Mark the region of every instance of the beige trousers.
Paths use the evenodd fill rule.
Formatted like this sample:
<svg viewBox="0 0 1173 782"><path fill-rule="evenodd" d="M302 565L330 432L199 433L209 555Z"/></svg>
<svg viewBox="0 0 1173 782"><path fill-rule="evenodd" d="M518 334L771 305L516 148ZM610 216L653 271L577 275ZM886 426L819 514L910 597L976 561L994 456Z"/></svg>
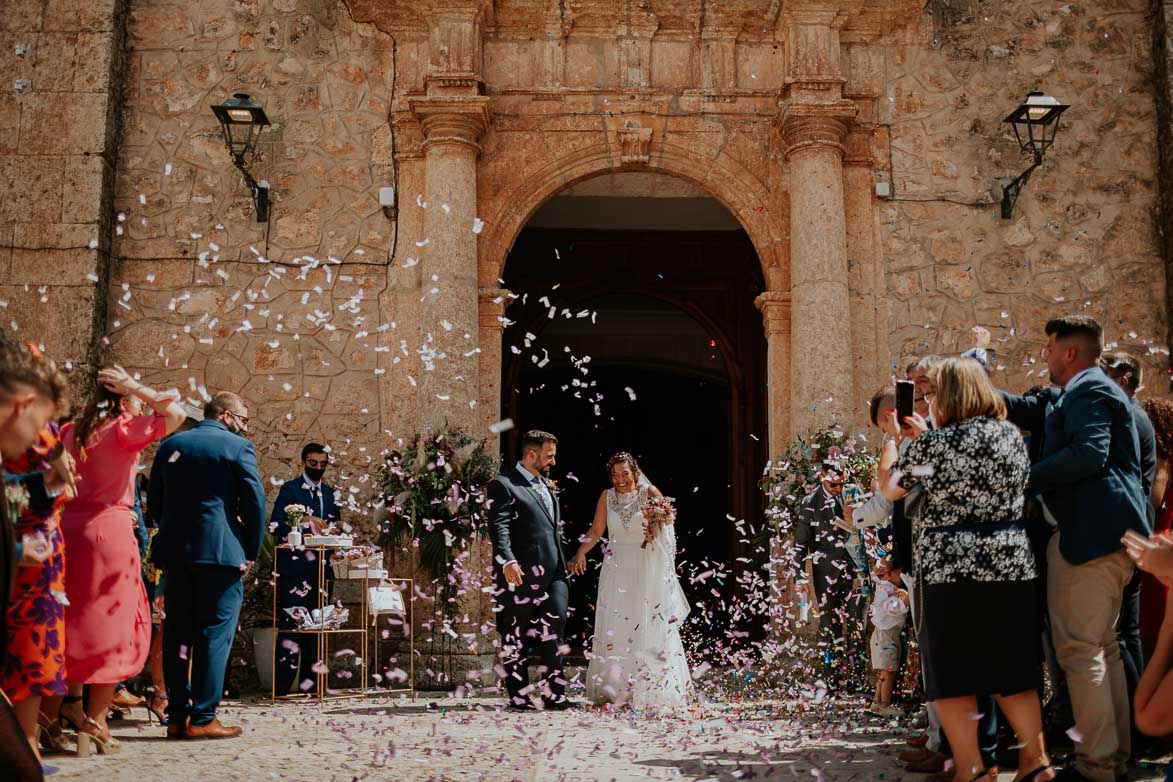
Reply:
<svg viewBox="0 0 1173 782"><path fill-rule="evenodd" d="M1121 608L1123 591L1133 572L1133 564L1123 550L1096 559L1081 565L1070 565L1059 552L1060 533L1052 536L1047 553L1048 570L1047 599L1057 659L1066 676L1076 723L1076 769L1094 782L1115 782L1117 773L1124 770L1131 751L1129 705L1125 676L1115 631Z"/></svg>

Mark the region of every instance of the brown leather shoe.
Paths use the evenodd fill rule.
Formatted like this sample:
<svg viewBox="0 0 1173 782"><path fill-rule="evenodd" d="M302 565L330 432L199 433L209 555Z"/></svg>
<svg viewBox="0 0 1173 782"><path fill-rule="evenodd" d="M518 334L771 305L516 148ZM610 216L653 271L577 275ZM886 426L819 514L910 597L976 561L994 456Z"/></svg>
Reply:
<svg viewBox="0 0 1173 782"><path fill-rule="evenodd" d="M949 757L941 753L930 751L928 755L924 760L917 762L908 764L906 770L915 773L937 773L943 771L945 764Z"/></svg>
<svg viewBox="0 0 1173 782"><path fill-rule="evenodd" d="M116 691L111 701L112 705L121 709L127 710L145 705L145 700L141 697L132 693L126 687L120 687Z"/></svg>
<svg viewBox="0 0 1173 782"><path fill-rule="evenodd" d="M926 748L920 748L918 749L912 749L903 751L898 754L898 758L901 762L906 764L923 762L933 755L934 753Z"/></svg>
<svg viewBox="0 0 1173 782"><path fill-rule="evenodd" d="M186 724L168 724L167 726L166 735L167 739L174 740L182 740L187 738Z"/></svg>
<svg viewBox="0 0 1173 782"><path fill-rule="evenodd" d="M239 737L243 731L241 727L237 726L228 727L221 724L217 717L205 725L188 724L186 732L187 739L222 739Z"/></svg>

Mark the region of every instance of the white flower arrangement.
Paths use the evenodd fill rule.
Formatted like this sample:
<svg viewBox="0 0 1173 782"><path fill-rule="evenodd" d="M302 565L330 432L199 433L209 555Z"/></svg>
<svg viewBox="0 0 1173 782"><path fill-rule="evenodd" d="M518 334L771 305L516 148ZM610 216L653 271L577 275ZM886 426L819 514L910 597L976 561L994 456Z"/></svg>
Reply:
<svg viewBox="0 0 1173 782"><path fill-rule="evenodd" d="M5 498L9 506L12 519L18 518L29 507L31 500L28 490L22 483L5 483Z"/></svg>

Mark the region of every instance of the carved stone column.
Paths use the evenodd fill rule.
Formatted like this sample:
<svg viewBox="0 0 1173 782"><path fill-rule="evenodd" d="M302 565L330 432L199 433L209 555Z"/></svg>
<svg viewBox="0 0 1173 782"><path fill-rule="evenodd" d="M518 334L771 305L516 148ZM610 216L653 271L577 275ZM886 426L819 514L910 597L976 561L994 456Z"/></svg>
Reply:
<svg viewBox="0 0 1173 782"><path fill-rule="evenodd" d="M769 457L773 459L784 453L791 439L791 406L790 399L791 381L791 297L789 293L777 291L767 291L755 298L755 304L762 314L767 343L767 384Z"/></svg>
<svg viewBox="0 0 1173 782"><path fill-rule="evenodd" d="M791 425L795 434L803 435L819 427L848 420L853 394L853 369L850 326L850 306L843 183L842 146L855 107L850 101L836 100L829 103L786 105L782 130L790 184L791 262Z"/></svg>
<svg viewBox="0 0 1173 782"><path fill-rule="evenodd" d="M502 336L504 328L504 314L512 293L502 288L480 288L478 317L479 333L478 339L481 352L479 356L480 380L480 397L482 432L499 419L501 414L500 381L502 361ZM499 446L499 438L489 435L489 443L495 454Z"/></svg>
<svg viewBox="0 0 1173 782"><path fill-rule="evenodd" d="M478 140L489 124L488 98L480 96L439 96L412 98L409 104L424 133L425 178L424 243L420 250L421 274L420 333L422 367L418 389L418 421L421 426L460 425L477 432L481 419L478 400L480 388L477 260L476 207Z"/></svg>
<svg viewBox="0 0 1173 782"><path fill-rule="evenodd" d="M873 161L868 131L856 128L846 138L844 161L844 199L849 278L851 347L855 366L853 408L857 423L865 427L867 423L866 399L887 380L890 373L887 339L887 310L884 294L885 284L880 256L879 228L874 207Z"/></svg>

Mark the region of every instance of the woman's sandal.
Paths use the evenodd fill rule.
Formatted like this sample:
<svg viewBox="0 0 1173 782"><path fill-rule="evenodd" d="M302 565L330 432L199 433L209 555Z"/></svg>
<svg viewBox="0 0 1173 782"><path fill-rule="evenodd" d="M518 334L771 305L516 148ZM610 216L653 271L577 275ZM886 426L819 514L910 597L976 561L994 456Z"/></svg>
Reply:
<svg viewBox="0 0 1173 782"><path fill-rule="evenodd" d="M1044 773L1053 768L1048 764L1035 769L1026 775L1015 781L1018 782L1034 782L1039 775Z"/></svg>
<svg viewBox="0 0 1173 782"><path fill-rule="evenodd" d="M80 726L75 720L65 713L65 706L76 703L80 704L83 700L83 696L66 696L62 702L62 707L59 713L59 723L62 728L67 727L76 732L80 732ZM84 723L84 710L83 712L83 725Z"/></svg>
<svg viewBox="0 0 1173 782"><path fill-rule="evenodd" d="M36 734L37 740L40 746L45 752L52 753L67 752L71 750L71 743L64 734L59 723L51 720L43 713L39 713Z"/></svg>
<svg viewBox="0 0 1173 782"><path fill-rule="evenodd" d="M158 720L160 725L164 726L168 725L168 718L166 714L166 707L168 700L167 695L160 695L156 693L151 693L148 697L145 705L148 715L148 725L152 724L152 715Z"/></svg>
<svg viewBox="0 0 1173 782"><path fill-rule="evenodd" d="M87 716L83 730L78 732L78 756L85 756L89 754L89 742L92 742L98 754L115 754L121 751L121 746L117 739L109 735L105 737L101 736L102 728L95 720ZM86 744L84 750L82 744ZM93 732L89 730L92 726Z"/></svg>
<svg viewBox="0 0 1173 782"><path fill-rule="evenodd" d="M971 779L970 782L980 782L984 779L992 780L996 780L998 775L999 770L997 766L992 766L984 769Z"/></svg>

